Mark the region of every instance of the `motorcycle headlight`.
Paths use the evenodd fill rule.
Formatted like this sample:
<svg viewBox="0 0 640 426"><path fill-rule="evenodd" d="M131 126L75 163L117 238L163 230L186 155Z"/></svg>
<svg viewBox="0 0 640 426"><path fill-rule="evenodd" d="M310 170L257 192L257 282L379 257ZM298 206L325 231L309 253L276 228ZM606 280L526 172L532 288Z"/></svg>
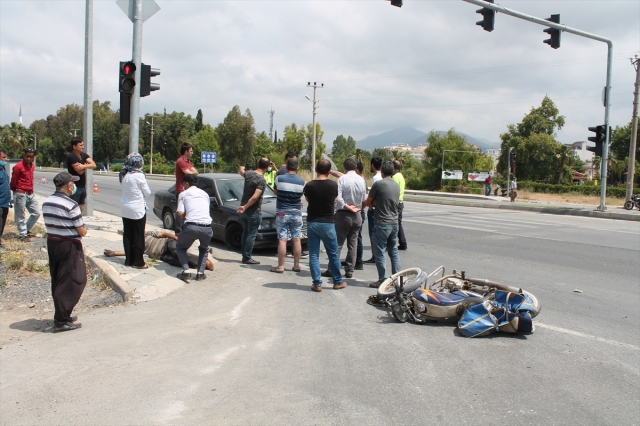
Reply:
<svg viewBox="0 0 640 426"><path fill-rule="evenodd" d="M426 307L424 303L418 303L417 306L418 311L423 312L423 313L426 312Z"/></svg>

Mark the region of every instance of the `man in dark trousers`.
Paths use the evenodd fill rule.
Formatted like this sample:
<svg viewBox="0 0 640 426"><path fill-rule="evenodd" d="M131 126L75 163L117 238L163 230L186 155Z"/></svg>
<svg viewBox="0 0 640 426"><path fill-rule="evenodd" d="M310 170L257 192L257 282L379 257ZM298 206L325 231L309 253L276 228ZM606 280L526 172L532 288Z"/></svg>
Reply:
<svg viewBox="0 0 640 426"><path fill-rule="evenodd" d="M367 211L367 216L368 228L370 240L372 251L372 257L368 260L364 261L364 263L371 264L375 264L375 253L373 249L374 245L374 238L373 231L374 233L375 215L375 206L370 205ZM382 179L380 170L382 162L382 159L379 157L373 157L370 161L370 170L373 174L372 181L372 186L378 181Z"/></svg>
<svg viewBox="0 0 640 426"><path fill-rule="evenodd" d="M44 221L47 234L47 246L52 287L52 295L55 309L53 333L72 330L82 327L80 323L76 322L77 317L71 315L74 308L80 299L87 281L86 267L81 239L87 232L79 206L70 196L75 188L75 183L79 180L79 176L73 176L67 172L62 172L54 177L53 182L56 188L56 192L45 200L42 207Z"/></svg>
<svg viewBox="0 0 640 426"><path fill-rule="evenodd" d="M244 165L239 167L239 173L245 178L244 189L241 204L236 211L240 216L243 229L241 240L242 264L259 264L260 262L253 259L252 254L255 241L262 218L261 210L262 200L266 185L263 175L271 163L268 158L264 157L259 160L257 170L253 171L245 171Z"/></svg>
<svg viewBox="0 0 640 426"><path fill-rule="evenodd" d="M1 236L2 237L9 209L11 206L11 194L9 178L8 174L6 170L8 157L7 158L7 153L4 149L0 149L0 249L2 246Z"/></svg>
<svg viewBox="0 0 640 426"><path fill-rule="evenodd" d="M195 280L198 281L206 279L204 272L206 265L210 241L213 236L211 225L212 220L210 216L210 198L208 194L197 186L197 178L195 174L186 174L181 181L185 190L179 194L176 214L185 220L178 238L176 248L177 255L183 269L182 273L178 274L178 278L188 283L191 277L189 269L189 262L187 251L196 240L200 241L197 272Z"/></svg>
<svg viewBox="0 0 640 426"><path fill-rule="evenodd" d="M393 274L399 272L401 268L397 243L398 225L398 205L400 194L400 189L398 184L391 178L393 173L393 164L389 161L384 161L381 166L381 179L372 185L367 199L365 205L370 206L375 205L375 220L373 236L373 249L375 261L378 272L378 281L373 282L369 286L377 289L387 277L386 270L386 259L384 255L385 249L388 253L391 261Z"/></svg>
<svg viewBox="0 0 640 426"><path fill-rule="evenodd" d="M76 192L70 197L78 203L82 213L83 212L86 199L87 190L86 187L86 178L85 171L88 169L96 169L96 164L84 151L84 143L81 137L74 137L71 141L71 145L72 151L67 158L67 165L68 173L73 176L77 176L80 178L77 182L76 187Z"/></svg>

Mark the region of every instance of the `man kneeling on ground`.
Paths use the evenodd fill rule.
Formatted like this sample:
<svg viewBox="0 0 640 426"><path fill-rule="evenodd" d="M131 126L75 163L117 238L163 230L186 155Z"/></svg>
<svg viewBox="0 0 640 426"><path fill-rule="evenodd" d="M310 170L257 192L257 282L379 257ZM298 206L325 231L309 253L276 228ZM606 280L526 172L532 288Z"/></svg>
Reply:
<svg viewBox="0 0 640 426"><path fill-rule="evenodd" d="M182 266L177 254L176 247L178 237L169 231L160 230L158 231L147 231L145 234L145 246L144 253L150 257L159 259L173 266L180 267ZM193 268L198 268L198 255L187 252L189 266ZM104 254L109 257L125 255L124 251L116 251L105 249ZM213 261L207 257L206 266L207 270L214 271L214 266Z"/></svg>

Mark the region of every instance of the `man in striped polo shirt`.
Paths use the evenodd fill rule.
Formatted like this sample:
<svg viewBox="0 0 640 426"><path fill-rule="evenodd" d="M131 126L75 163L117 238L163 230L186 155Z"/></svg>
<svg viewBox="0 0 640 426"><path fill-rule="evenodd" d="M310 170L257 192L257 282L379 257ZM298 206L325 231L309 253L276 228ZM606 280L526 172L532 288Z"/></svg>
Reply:
<svg viewBox="0 0 640 426"><path fill-rule="evenodd" d="M56 188L56 192L45 200L42 207L42 211L47 233L47 245L52 286L52 295L55 307L53 332L59 332L73 330L81 327L80 323L76 322L77 316L71 315L74 308L80 299L87 281L86 269L81 239L87 232L78 203L69 197L76 191L75 182L79 180L79 176L73 176L67 172L62 172L54 177L53 182Z"/></svg>
<svg viewBox="0 0 640 426"><path fill-rule="evenodd" d="M297 158L289 158L286 163L287 173L279 175L276 179L275 192L277 196L276 209L276 226L278 237L278 266L271 268L271 272L280 273L284 272L284 266L286 255L286 247L288 238L292 238L292 245L294 261L293 272L300 272L301 242L303 221L302 216L302 208L301 199L305 183L304 179L298 176L297 173L299 166Z"/></svg>

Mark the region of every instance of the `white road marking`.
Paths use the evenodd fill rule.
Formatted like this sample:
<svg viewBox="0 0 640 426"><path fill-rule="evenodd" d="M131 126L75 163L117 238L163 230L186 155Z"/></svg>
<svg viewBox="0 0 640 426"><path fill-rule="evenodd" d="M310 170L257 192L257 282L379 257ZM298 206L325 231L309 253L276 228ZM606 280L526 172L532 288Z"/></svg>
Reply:
<svg viewBox="0 0 640 426"><path fill-rule="evenodd" d="M594 340L601 342L617 346L621 346L629 349L636 350L640 351L640 347L635 345L630 344L616 341L595 336L579 332L572 330L554 326L539 322L535 322L535 326L543 328L566 334L584 338Z"/></svg>
<svg viewBox="0 0 640 426"><path fill-rule="evenodd" d="M231 312L231 317L229 321L232 325L236 325L239 321L240 316L242 312L243 307L251 300L251 297L247 297L236 306Z"/></svg>
<svg viewBox="0 0 640 426"><path fill-rule="evenodd" d="M483 228L475 227L467 227L459 225L452 225L444 224L436 222L418 221L417 220L405 219L403 217L403 222L407 222L414 223L430 225L447 227L463 229L479 231L490 232L497 232L497 230Z"/></svg>
<svg viewBox="0 0 640 426"><path fill-rule="evenodd" d="M205 375L211 374L220 369L222 365L229 357L231 355L239 349L244 347L244 345L240 345L242 346L237 346L230 348L223 352L214 356L213 359L213 365L212 365L201 370L201 374L207 374Z"/></svg>

